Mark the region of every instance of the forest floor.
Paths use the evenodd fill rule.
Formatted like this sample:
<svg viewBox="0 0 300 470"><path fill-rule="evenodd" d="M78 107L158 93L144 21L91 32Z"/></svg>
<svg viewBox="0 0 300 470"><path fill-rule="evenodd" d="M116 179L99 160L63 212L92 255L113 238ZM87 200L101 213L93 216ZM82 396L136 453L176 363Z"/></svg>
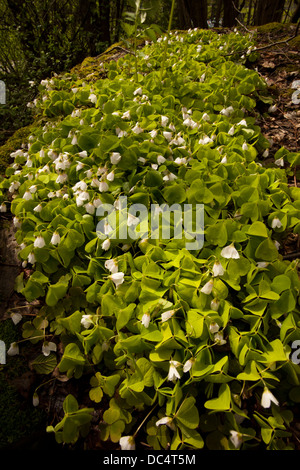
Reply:
<svg viewBox="0 0 300 470"><path fill-rule="evenodd" d="M54 373L51 377L42 379L30 366L31 361L40 351L40 344L36 345L26 342L22 348L22 353L19 357L8 358L5 366L0 366L0 414L2 422L0 428L0 448L10 450L35 449L39 450L55 448L56 446L53 436L45 433L46 425L56 424L61 418L62 402L68 393L72 393L76 396L81 396L80 403L86 406L93 406L88 397L89 384L82 381L79 386L71 380L65 380ZM277 150L283 147L292 152L300 152L300 106L292 102L292 96L295 91L291 85L300 78L300 41L295 40L286 42L287 38L293 37L295 33L295 26L276 25L277 27L264 27L257 33L257 47L261 55L257 62L246 64L250 69L255 69L268 84L268 90L276 106L275 112L268 113L269 103L259 102L257 106L257 123L261 128L264 135L273 142L268 158L264 162L274 162L274 156ZM2 215L0 222L0 274L1 295L4 300L0 306L0 338L11 343L21 337L21 329L12 322L2 321L8 319L12 311L21 307L24 315L33 315L39 307L39 302L30 305L13 290L13 282L15 277L21 270L14 255L14 240L9 228L10 220L8 215ZM87 449L103 449L96 426L101 414L101 409L95 413L92 424L92 431L84 444ZM300 246L298 237L292 237L286 243L284 256L290 259L296 259L300 254ZM289 175L289 184L300 186L300 176L296 173ZM293 428L294 444L300 450L300 425L298 430ZM40 386L38 393L40 402L38 407L34 408L32 404L33 392ZM119 50L113 56L115 60L125 53ZM104 443L106 451L110 447L110 443ZM229 31L217 29L219 33ZM78 442L79 448L84 443ZM112 444L112 448L119 446Z"/></svg>

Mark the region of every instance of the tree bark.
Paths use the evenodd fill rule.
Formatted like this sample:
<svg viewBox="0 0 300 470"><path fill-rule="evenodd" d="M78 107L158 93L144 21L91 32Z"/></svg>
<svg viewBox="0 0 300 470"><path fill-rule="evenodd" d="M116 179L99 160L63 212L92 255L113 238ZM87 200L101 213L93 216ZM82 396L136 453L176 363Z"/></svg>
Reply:
<svg viewBox="0 0 300 470"><path fill-rule="evenodd" d="M300 17L300 4L299 0L297 1L297 5L298 4L294 13L293 14L291 22L293 23L297 23Z"/></svg>
<svg viewBox="0 0 300 470"><path fill-rule="evenodd" d="M198 28L206 29L208 27L207 22L207 14L208 10L207 5L207 0L178 0L179 13L180 25L181 29Z"/></svg>
<svg viewBox="0 0 300 470"><path fill-rule="evenodd" d="M236 20L235 19L238 14L237 10L235 9L235 5L237 9L238 7L238 1L233 2L233 0L223 0L224 10L223 22L223 26L226 27L230 28L236 24Z"/></svg>
<svg viewBox="0 0 300 470"><path fill-rule="evenodd" d="M281 20L284 9L285 0L258 0L255 18L255 25L258 26L273 22L280 22Z"/></svg>

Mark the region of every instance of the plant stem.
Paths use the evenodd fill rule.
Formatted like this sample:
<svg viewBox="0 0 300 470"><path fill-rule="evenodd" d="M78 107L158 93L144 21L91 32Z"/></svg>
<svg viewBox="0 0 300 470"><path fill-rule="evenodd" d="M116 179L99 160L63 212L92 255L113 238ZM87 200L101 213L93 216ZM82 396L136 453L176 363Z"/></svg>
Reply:
<svg viewBox="0 0 300 470"><path fill-rule="evenodd" d="M175 6L175 0L172 0L172 4L171 9L169 20L167 35L166 39L165 44L163 59L161 71L161 79L162 81L164 71L166 58L168 45L170 34L173 18Z"/></svg>

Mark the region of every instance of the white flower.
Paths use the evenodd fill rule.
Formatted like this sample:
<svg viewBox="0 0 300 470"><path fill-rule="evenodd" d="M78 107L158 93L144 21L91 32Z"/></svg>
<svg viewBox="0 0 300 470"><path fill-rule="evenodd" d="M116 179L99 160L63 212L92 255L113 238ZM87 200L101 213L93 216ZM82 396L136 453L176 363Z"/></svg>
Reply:
<svg viewBox="0 0 300 470"><path fill-rule="evenodd" d="M17 325L22 319L22 315L19 313L12 313L11 316L11 318L14 324Z"/></svg>
<svg viewBox="0 0 300 470"><path fill-rule="evenodd" d="M37 190L37 186L36 185L32 185L29 189L29 191L32 193L30 194L34 194Z"/></svg>
<svg viewBox="0 0 300 470"><path fill-rule="evenodd" d="M167 321L174 315L175 311L176 310L169 310L167 311L162 313L161 317L161 321L163 322Z"/></svg>
<svg viewBox="0 0 300 470"><path fill-rule="evenodd" d="M203 120L206 121L210 121L210 116L206 113L204 113L202 117Z"/></svg>
<svg viewBox="0 0 300 470"><path fill-rule="evenodd" d="M276 105L272 105L268 108L268 112L271 113L275 112L277 110L277 106Z"/></svg>
<svg viewBox="0 0 300 470"><path fill-rule="evenodd" d="M150 314L148 313L144 313L142 317L142 318L141 322L144 327L147 328L149 327L150 319Z"/></svg>
<svg viewBox="0 0 300 470"><path fill-rule="evenodd" d="M135 450L135 441L133 436L124 436L120 438L119 443L121 447L121 450Z"/></svg>
<svg viewBox="0 0 300 470"><path fill-rule="evenodd" d="M3 213L7 211L7 207L6 204L2 203L0 206L0 212Z"/></svg>
<svg viewBox="0 0 300 470"><path fill-rule="evenodd" d="M105 192L109 190L109 186L108 185L105 181L101 181L99 185L99 191L101 192Z"/></svg>
<svg viewBox="0 0 300 470"><path fill-rule="evenodd" d="M282 226L282 224L278 217L276 217L272 220L272 224L271 225L273 229L277 228L281 228Z"/></svg>
<svg viewBox="0 0 300 470"><path fill-rule="evenodd" d="M102 204L102 203L101 199L97 198L95 200L94 198L93 204L95 208L97 208L101 206Z"/></svg>
<svg viewBox="0 0 300 470"><path fill-rule="evenodd" d="M202 287L201 292L207 295L211 294L213 287L213 281L211 280L209 281Z"/></svg>
<svg viewBox="0 0 300 470"><path fill-rule="evenodd" d="M230 258L235 259L239 259L239 257L240 257L238 252L235 248L233 242L232 244L227 246L223 248L221 252L221 256L228 259Z"/></svg>
<svg viewBox="0 0 300 470"><path fill-rule="evenodd" d="M188 118L184 120L183 125L184 125L191 128L191 129L195 129L198 125L196 122L189 117Z"/></svg>
<svg viewBox="0 0 300 470"><path fill-rule="evenodd" d="M268 266L268 262L257 262L257 267L262 268L266 268Z"/></svg>
<svg viewBox="0 0 300 470"><path fill-rule="evenodd" d="M93 103L97 103L97 96L93 93L90 94L88 99Z"/></svg>
<svg viewBox="0 0 300 470"><path fill-rule="evenodd" d="M106 260L104 264L105 268L109 270L112 274L118 272L118 264L116 260L114 259L108 259L110 260Z"/></svg>
<svg viewBox="0 0 300 470"><path fill-rule="evenodd" d="M105 239L107 240L104 240L101 246L102 249L106 251L110 248L111 243L109 239Z"/></svg>
<svg viewBox="0 0 300 470"><path fill-rule="evenodd" d="M20 187L20 182L18 181L13 181L10 186L9 188L9 192L12 193Z"/></svg>
<svg viewBox="0 0 300 470"><path fill-rule="evenodd" d="M166 116L161 116L161 125L164 127L166 127L169 121L169 118Z"/></svg>
<svg viewBox="0 0 300 470"><path fill-rule="evenodd" d="M20 228L21 227L21 223L19 219L16 217L14 217L13 220L13 224L16 228Z"/></svg>
<svg viewBox="0 0 300 470"><path fill-rule="evenodd" d="M35 212L39 212L38 213L42 211L42 206L43 205L39 204L35 207L34 207L33 211Z"/></svg>
<svg viewBox="0 0 300 470"><path fill-rule="evenodd" d="M113 152L110 158L111 163L114 165L118 164L121 159L121 157L120 153L116 152Z"/></svg>
<svg viewBox="0 0 300 470"><path fill-rule="evenodd" d="M79 171L84 168L84 164L82 162L78 162L78 163L76 167L76 171Z"/></svg>
<svg viewBox="0 0 300 470"><path fill-rule="evenodd" d="M267 149L263 152L262 156L265 158L267 158L269 154L269 149Z"/></svg>
<svg viewBox="0 0 300 470"><path fill-rule="evenodd" d="M131 115L130 117L130 111L129 110L125 112L124 112L122 116L122 119L130 119Z"/></svg>
<svg viewBox="0 0 300 470"><path fill-rule="evenodd" d="M195 359L193 358L189 358L191 359L187 360L183 366L183 372L185 373L189 371L192 367L195 361Z"/></svg>
<svg viewBox="0 0 300 470"><path fill-rule="evenodd" d="M223 336L223 332L218 332L214 334L214 339L219 345L223 345L226 344L226 341Z"/></svg>
<svg viewBox="0 0 300 470"><path fill-rule="evenodd" d="M107 174L106 179L111 182L114 181L114 173L112 170L111 172Z"/></svg>
<svg viewBox="0 0 300 470"><path fill-rule="evenodd" d="M79 152L78 155L82 158L86 158L88 156L87 151L84 150L84 151ZM82 165L83 167L83 164Z"/></svg>
<svg viewBox="0 0 300 470"><path fill-rule="evenodd" d="M276 160L275 161L274 163L278 166L284 167L284 159L282 158L280 158Z"/></svg>
<svg viewBox="0 0 300 470"><path fill-rule="evenodd" d="M229 116L233 113L234 109L232 106L228 106L230 107L225 108L220 111L220 114L227 116Z"/></svg>
<svg viewBox="0 0 300 470"><path fill-rule="evenodd" d="M74 135L71 142L71 145L77 145L78 142L77 137L78 136Z"/></svg>
<svg viewBox="0 0 300 470"><path fill-rule="evenodd" d="M34 243L34 247L39 248L43 248L45 245L45 241L43 237L42 236L38 236L35 240Z"/></svg>
<svg viewBox="0 0 300 470"><path fill-rule="evenodd" d="M211 309L214 311L218 311L218 310L220 303L217 299L213 299L210 304Z"/></svg>
<svg viewBox="0 0 300 470"><path fill-rule="evenodd" d="M138 123L136 123L136 124L132 130L135 134L139 134L143 132L143 129L140 127Z"/></svg>
<svg viewBox="0 0 300 470"><path fill-rule="evenodd" d="M105 235L109 235L113 230L109 223L107 222L105 222L104 225L104 233Z"/></svg>
<svg viewBox="0 0 300 470"><path fill-rule="evenodd" d="M157 158L157 161L158 165L165 163L166 160L165 157L164 157L161 155L160 154Z"/></svg>
<svg viewBox="0 0 300 470"><path fill-rule="evenodd" d="M181 364L177 361L171 360L169 362L170 365L168 375L168 380L171 381L175 381L176 379L180 379L181 377L177 369Z"/></svg>
<svg viewBox="0 0 300 470"><path fill-rule="evenodd" d="M32 198L32 193L29 191L25 191L25 193L23 195L23 199L27 200L31 200Z"/></svg>
<svg viewBox="0 0 300 470"><path fill-rule="evenodd" d="M92 183L90 183L92 187L99 188L100 182L97 177L94 177L91 182Z"/></svg>
<svg viewBox="0 0 300 470"><path fill-rule="evenodd" d="M274 244L277 250L281 249L280 248L280 243L276 240L275 239Z"/></svg>
<svg viewBox="0 0 300 470"><path fill-rule="evenodd" d="M244 142L242 146L242 150L244 151L248 150L248 146L246 142Z"/></svg>
<svg viewBox="0 0 300 470"><path fill-rule="evenodd" d="M279 405L279 403L278 401L270 391L267 387L265 387L261 398L261 406L264 408L268 408L271 406L271 402L272 402L277 405Z"/></svg>
<svg viewBox="0 0 300 470"><path fill-rule="evenodd" d="M18 355L19 353L19 347L17 343L15 342L13 343L11 343L10 347L7 352L7 355L12 356Z"/></svg>
<svg viewBox="0 0 300 470"><path fill-rule="evenodd" d="M153 140L157 135L158 131L154 129L148 133L150 134L150 135Z"/></svg>
<svg viewBox="0 0 300 470"><path fill-rule="evenodd" d="M172 132L164 131L163 134L166 140L170 141L172 138Z"/></svg>
<svg viewBox="0 0 300 470"><path fill-rule="evenodd" d="M201 145L205 145L209 143L212 143L213 142L213 138L212 140L209 136L205 136L199 140L199 144Z"/></svg>
<svg viewBox="0 0 300 470"><path fill-rule="evenodd" d="M78 207L83 206L84 202L89 200L89 194L85 191L83 191L79 193L76 198L76 204Z"/></svg>
<svg viewBox="0 0 300 470"><path fill-rule="evenodd" d="M65 173L61 173L63 174L59 174L56 180L56 183L61 184L65 183L68 179L68 175Z"/></svg>
<svg viewBox="0 0 300 470"><path fill-rule="evenodd" d="M42 352L44 355L45 356L49 356L51 351L56 351L57 349L57 345L53 342L44 342L42 348Z"/></svg>
<svg viewBox="0 0 300 470"><path fill-rule="evenodd" d="M31 264L35 264L36 261L34 253L29 253L28 258L27 258L29 263Z"/></svg>
<svg viewBox="0 0 300 470"><path fill-rule="evenodd" d="M219 331L219 327L218 323L214 322L211 322L209 326L209 329L212 334L214 334L218 332Z"/></svg>
<svg viewBox="0 0 300 470"><path fill-rule="evenodd" d="M114 283L116 287L116 288L124 282L124 273L122 272L118 272L111 274L109 277Z"/></svg>
<svg viewBox="0 0 300 470"><path fill-rule="evenodd" d="M123 130L119 129L121 128L116 128L116 135L120 138L127 136L127 132Z"/></svg>
<svg viewBox="0 0 300 470"><path fill-rule="evenodd" d="M61 239L60 240L60 235L55 231L52 236L50 242L53 245L57 245L59 244Z"/></svg>
<svg viewBox="0 0 300 470"><path fill-rule="evenodd" d="M81 323L84 327L84 328L88 329L88 328L95 323L93 323L93 319L92 315L83 314L81 319Z"/></svg>
<svg viewBox="0 0 300 470"><path fill-rule="evenodd" d="M173 418L167 416L160 419L156 422L156 426L167 425L171 430L175 430L176 429L173 423Z"/></svg>
<svg viewBox="0 0 300 470"><path fill-rule="evenodd" d="M213 271L213 275L214 277L218 276L222 276L225 272L225 271L221 263L217 261L218 262L215 262L212 269Z"/></svg>
<svg viewBox="0 0 300 470"><path fill-rule="evenodd" d="M234 135L235 129L233 125L228 132L229 135L232 136Z"/></svg>
<svg viewBox="0 0 300 470"><path fill-rule="evenodd" d="M239 448L243 442L242 435L242 434L236 431L232 430L230 432L230 440L233 444L235 448Z"/></svg>
<svg viewBox="0 0 300 470"><path fill-rule="evenodd" d="M135 90L133 94L134 94L134 96L138 95L142 95L143 92L141 87L139 87L139 88Z"/></svg>
<svg viewBox="0 0 300 470"><path fill-rule="evenodd" d="M84 206L87 212L88 213L92 215L93 215L96 209L94 205L95 204L93 204L89 202L90 203L85 204L85 206Z"/></svg>
<svg viewBox="0 0 300 470"><path fill-rule="evenodd" d="M32 401L34 407L35 405L35 407L39 405L39 397L37 393L35 391L33 395L33 399Z"/></svg>
<svg viewBox="0 0 300 470"><path fill-rule="evenodd" d="M127 226L135 226L139 224L140 220L138 217L131 215L133 214L128 213L127 222Z"/></svg>

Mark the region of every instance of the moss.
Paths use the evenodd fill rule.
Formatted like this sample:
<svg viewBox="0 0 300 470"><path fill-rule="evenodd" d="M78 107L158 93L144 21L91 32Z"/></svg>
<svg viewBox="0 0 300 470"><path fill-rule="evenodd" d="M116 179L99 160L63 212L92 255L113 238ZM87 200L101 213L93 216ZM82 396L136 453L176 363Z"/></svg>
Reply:
<svg viewBox="0 0 300 470"><path fill-rule="evenodd" d="M275 22L273 23L269 23L264 25L258 26L256 28L258 32L263 34L270 33L281 32L285 30L289 25L285 25L280 23Z"/></svg>
<svg viewBox="0 0 300 470"><path fill-rule="evenodd" d="M1 418L0 435L0 449L5 448L11 444L17 442L22 438L29 435L36 430L43 430L45 426L45 414L41 409L35 408L23 398L12 384L13 380L21 376L28 367L26 360L21 356L8 357L5 365L0 366L0 414ZM11 343L19 339L20 333L11 320L0 321L0 339L5 342L7 350Z"/></svg>
<svg viewBox="0 0 300 470"><path fill-rule="evenodd" d="M125 55L130 52L127 45L126 46L123 42L119 42L112 45L104 52L98 56L94 57L89 57L85 58L83 62L74 67L71 71L72 74L76 74L78 79L83 79L87 82L94 82L98 80L106 77L106 70L104 64L109 62L113 60L118 60L120 57ZM138 43L138 47L144 46L144 41L139 39Z"/></svg>
<svg viewBox="0 0 300 470"><path fill-rule="evenodd" d="M295 49L299 51L300 49L300 35L297 36L289 42L291 48Z"/></svg>
<svg viewBox="0 0 300 470"><path fill-rule="evenodd" d="M15 151L21 148L22 144L26 142L28 137L36 126L36 124L31 124L19 129L5 142L5 144L0 147L0 174L4 174L6 169L9 165L11 163L11 159L10 154Z"/></svg>

